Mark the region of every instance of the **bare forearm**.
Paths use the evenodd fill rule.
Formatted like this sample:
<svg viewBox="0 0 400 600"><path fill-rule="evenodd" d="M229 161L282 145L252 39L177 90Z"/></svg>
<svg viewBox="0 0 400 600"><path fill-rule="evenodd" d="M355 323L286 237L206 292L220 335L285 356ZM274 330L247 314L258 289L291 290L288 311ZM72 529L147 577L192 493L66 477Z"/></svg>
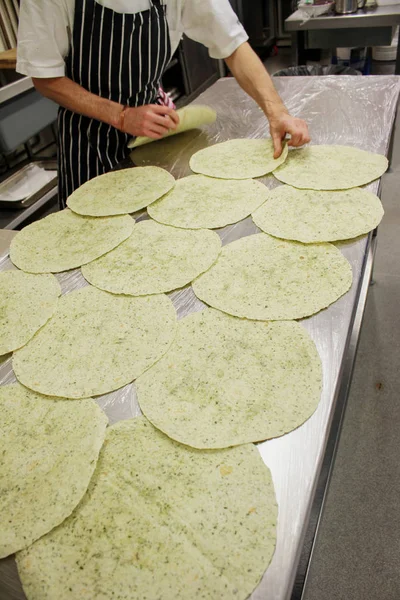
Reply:
<svg viewBox="0 0 400 600"><path fill-rule="evenodd" d="M253 98L264 112L268 118L272 117L278 112L287 112L285 107L281 99L274 86L270 76L259 58L247 42L238 47L236 51L229 57L224 60L237 81L247 94Z"/></svg>
<svg viewBox="0 0 400 600"><path fill-rule="evenodd" d="M34 78L33 81L36 88L40 93L60 105L72 111L106 123L115 127L118 126L122 105L91 93L67 77L59 77L57 78L48 78L44 79Z"/></svg>
<svg viewBox="0 0 400 600"><path fill-rule="evenodd" d="M238 47L234 53L225 60L228 67L242 88L254 99L264 112L269 121L270 131L274 146L274 157L278 158L282 151L282 143L288 133L291 136L287 144L294 146L300 146L310 141L307 125L304 121L289 114L274 86L272 81L263 64L247 42Z"/></svg>
<svg viewBox="0 0 400 600"><path fill-rule="evenodd" d="M169 107L152 104L136 107L125 108L120 104L91 93L67 77L58 77L60 78L33 79L34 85L39 92L62 106L72 111L103 122L113 126L133 136L144 136L159 139L171 129L176 129L179 119L176 111ZM121 117L123 108L124 112L122 119Z"/></svg>

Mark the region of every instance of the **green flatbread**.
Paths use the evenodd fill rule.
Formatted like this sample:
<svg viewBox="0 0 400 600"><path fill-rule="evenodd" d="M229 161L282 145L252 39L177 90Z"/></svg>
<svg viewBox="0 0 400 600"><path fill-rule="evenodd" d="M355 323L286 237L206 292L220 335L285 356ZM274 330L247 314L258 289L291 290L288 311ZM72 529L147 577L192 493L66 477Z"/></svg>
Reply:
<svg viewBox="0 0 400 600"><path fill-rule="evenodd" d="M153 364L166 352L174 337L176 316L172 303L166 296L162 295L134 298L126 296L116 296L89 286L61 297L56 312L52 318L25 347L15 352L13 356L13 369L18 380L29 388L46 395L69 398L83 398L108 393L131 382Z"/></svg>
<svg viewBox="0 0 400 600"><path fill-rule="evenodd" d="M167 354L155 365L140 377L136 383L140 407L152 424L175 440L192 447L204 449L229 447L249 442L255 442L282 435L298 427L314 413L320 399L322 383L321 363L314 344L305 329L296 322L264 322L239 319L212 309L207 309L179 321L176 339Z"/></svg>
<svg viewBox="0 0 400 600"><path fill-rule="evenodd" d="M137 296L167 292L184 286L209 268L218 257L221 247L221 241L216 233L206 230L195 231L182 230L162 225L149 220L138 223L134 228L132 235L120 246L106 255L82 268L82 274L89 283L101 289L117 294L126 294Z"/></svg>
<svg viewBox="0 0 400 600"><path fill-rule="evenodd" d="M18 268L31 273L56 273L76 268L101 256L116 247L132 233L134 221L129 215L104 218L93 218L80 216L66 208L60 212L52 214L27 226L13 238L10 248L10 257L12 261Z"/></svg>
<svg viewBox="0 0 400 600"><path fill-rule="evenodd" d="M147 166L120 170L104 174L90 180L78 188L67 200L68 207L76 213L95 217L113 215L120 215L137 211L152 203L173 188L175 181L174 177L162 168L154 166Z"/></svg>
<svg viewBox="0 0 400 600"><path fill-rule="evenodd" d="M54 313L61 291L59 283L53 275L34 275L15 270L10 270L0 273L0 355L4 355L19 348L28 342L33 336L48 320Z"/></svg>
<svg viewBox="0 0 400 600"><path fill-rule="evenodd" d="M162 198L148 207L148 214L153 218L161 223L184 228L217 228L240 221L245 218L265 202L268 197L269 191L267 187L260 182L252 180L228 180L212 178L202 175L193 175L177 180L174 188Z"/></svg>
<svg viewBox="0 0 400 600"><path fill-rule="evenodd" d="M193 282L192 287L198 298L213 307L235 316L261 320L280 320L297 319L311 315L327 307L348 291L352 283L352 273L351 266L338 249L330 244L310 244L306 245L296 242L277 239L262 233L242 238L224 247L215 265Z"/></svg>
<svg viewBox="0 0 400 600"><path fill-rule="evenodd" d="M298 188L321 190L339 190L357 187L368 183L382 176L388 167L388 161L385 156L361 150L350 146L332 145L314 145L290 151L285 163L274 172L274 176L282 182Z"/></svg>
<svg viewBox="0 0 400 600"><path fill-rule="evenodd" d="M28 546L58 525L72 513L86 491L95 468L106 430L107 418L94 401L89 399L71 403L65 400L47 398L28 390L19 384L0 386L0 559Z"/></svg>
<svg viewBox="0 0 400 600"><path fill-rule="evenodd" d="M140 600L149 599L176 600L245 600L259 582L274 553L276 530L277 508L271 475L255 446L247 445L223 451L200 452L175 443L154 428L143 417L117 423L108 429L105 443L87 494L72 515L59 527L16 556L18 571L28 600L110 600Z"/></svg>
<svg viewBox="0 0 400 600"><path fill-rule="evenodd" d="M273 158L274 150L272 139L234 139L225 142L219 143L196 152L190 159L190 168L196 173L200 173L212 177L226 179L248 179L262 176L268 174L284 163L288 154L288 148L286 143L280 157L276 159Z"/></svg>
<svg viewBox="0 0 400 600"><path fill-rule="evenodd" d="M204 125L212 124L216 119L216 111L207 106L201 105L190 105L185 107L181 108L176 111L179 117L179 124L175 130L171 130L160 139L163 139L193 129L198 128ZM133 139L128 143L128 148L135 148L159 140L140 136Z"/></svg>
<svg viewBox="0 0 400 600"><path fill-rule="evenodd" d="M270 191L268 201L253 213L252 218L256 225L265 232L280 238L295 240L305 243L334 241L353 238L373 230L380 222L384 213L382 205L378 197L365 189L355 188L348 190L328 191L301 190L284 185Z"/></svg>

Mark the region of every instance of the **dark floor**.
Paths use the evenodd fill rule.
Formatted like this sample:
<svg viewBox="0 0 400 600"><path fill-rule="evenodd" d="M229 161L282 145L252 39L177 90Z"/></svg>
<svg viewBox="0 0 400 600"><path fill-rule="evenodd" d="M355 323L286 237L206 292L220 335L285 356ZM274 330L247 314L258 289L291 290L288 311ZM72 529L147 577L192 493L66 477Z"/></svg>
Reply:
<svg viewBox="0 0 400 600"><path fill-rule="evenodd" d="M375 284L370 288L360 340L355 369L336 460L303 600L400 600L400 197L400 116L396 124L391 170L383 177L382 200L385 210L385 216L379 228L377 253L375 264ZM286 52L266 61L270 73L290 65L290 55Z"/></svg>

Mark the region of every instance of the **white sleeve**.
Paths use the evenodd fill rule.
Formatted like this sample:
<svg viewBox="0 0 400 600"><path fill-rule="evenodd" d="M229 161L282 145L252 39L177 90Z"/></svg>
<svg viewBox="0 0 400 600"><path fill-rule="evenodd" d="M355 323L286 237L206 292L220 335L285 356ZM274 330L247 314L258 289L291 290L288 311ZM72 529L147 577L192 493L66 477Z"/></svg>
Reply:
<svg viewBox="0 0 400 600"><path fill-rule="evenodd" d="M65 64L64 60L69 50L71 25L69 21L68 7L65 0L21 0L17 52L17 71L27 76L41 78L65 76Z"/></svg>
<svg viewBox="0 0 400 600"><path fill-rule="evenodd" d="M221 59L229 56L244 42L248 40L248 36L233 10L228 0L185 0L183 4L182 13L182 27L185 34L190 38L201 43L209 49L209 53L212 58Z"/></svg>

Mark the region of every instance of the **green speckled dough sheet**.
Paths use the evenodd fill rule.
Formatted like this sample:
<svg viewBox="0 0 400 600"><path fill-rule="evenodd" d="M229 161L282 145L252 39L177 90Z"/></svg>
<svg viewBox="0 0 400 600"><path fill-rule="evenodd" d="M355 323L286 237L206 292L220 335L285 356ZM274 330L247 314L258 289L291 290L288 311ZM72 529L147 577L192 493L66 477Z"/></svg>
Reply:
<svg viewBox="0 0 400 600"><path fill-rule="evenodd" d="M90 180L78 188L67 200L68 207L76 213L85 216L101 217L113 215L121 215L134 212L144 208L168 192L176 184L173 176L166 170L152 166L133 168L114 171L101 175Z"/></svg>
<svg viewBox="0 0 400 600"><path fill-rule="evenodd" d="M367 184L383 175L389 164L386 156L366 151L355 147L335 145L313 145L291 151L284 164L274 171L275 177L284 183L303 189L328 190L348 189Z"/></svg>
<svg viewBox="0 0 400 600"><path fill-rule="evenodd" d="M0 274L0 356L4 355L21 347L29 341L33 336L48 320L53 314L56 309L58 298L61 293L61 288L56 278L50 274L35 275L16 270L9 270Z"/></svg>
<svg viewBox="0 0 400 600"><path fill-rule="evenodd" d="M136 296L162 293L181 288L188 284L199 275L204 272L216 261L221 249L221 241L216 233L205 229L197 230L184 230L159 224L151 220L139 222L134 228L132 235L122 244L113 251L82 268L82 273L89 283L104 290L117 294L126 294Z"/></svg>
<svg viewBox="0 0 400 600"><path fill-rule="evenodd" d="M266 202L252 213L253 222L263 231L278 238L293 240L305 243L317 243L351 239L369 232L378 226L384 213L381 201L376 195L362 188L354 188L346 190L332 191L301 190L287 185L283 185L269 192Z"/></svg>
<svg viewBox="0 0 400 600"><path fill-rule="evenodd" d="M193 175L178 180L174 188L162 198L148 207L148 213L153 220L176 227L197 229L204 228L210 229L223 227L229 224L239 222L264 203L268 197L269 189L262 183L253 179L237 180L218 179L201 175Z"/></svg>
<svg viewBox="0 0 400 600"><path fill-rule="evenodd" d="M104 440L108 419L92 398L72 403L64 399L55 399L39 395L17 384L0 387L0 490L0 557L4 557L26 547L58 525L73 512L86 491L94 471L99 453Z"/></svg>
<svg viewBox="0 0 400 600"><path fill-rule="evenodd" d="M17 233L10 246L10 257L14 265L24 271L32 273L57 273L76 268L101 256L117 246L131 235L135 221L128 215L98 218L80 216L68 209L59 212L51 214L44 218L29 225Z"/></svg>
<svg viewBox="0 0 400 600"><path fill-rule="evenodd" d="M296 322L261 322L235 318L213 309L208 309L180 321L175 339L169 351L162 359L139 378L136 383L139 403L144 414L155 426L179 442L199 449L222 448L277 437L295 429L310 417L316 408L320 399L322 384L321 362L314 344L305 329Z"/></svg>
<svg viewBox="0 0 400 600"><path fill-rule="evenodd" d="M224 247L216 262L209 270L194 281L192 285L195 295L208 305L240 318L263 320L282 320L299 319L316 313L332 304L350 289L352 282L352 267L333 244L305 244L276 238L262 233L237 240Z"/></svg>
<svg viewBox="0 0 400 600"><path fill-rule="evenodd" d="M153 364L167 351L174 337L176 316L172 303L164 294L139 297L112 294L90 286L63 296L53 317L28 344L13 354L13 369L19 381L30 389L46 395L76 399L99 395L116 390L131 382Z"/></svg>
<svg viewBox="0 0 400 600"><path fill-rule="evenodd" d="M268 139L232 139L225 142L219 143L199 151L192 155L190 159L190 167L193 172L216 178L229 179L247 179L265 176L284 163L288 155L288 146L284 143L281 156L274 160L274 148L272 140Z"/></svg>
<svg viewBox="0 0 400 600"><path fill-rule="evenodd" d="M29 600L108 600L112 597L129 600L157 599L168 600L244 600L255 588L271 560L275 547L277 508L271 476L255 447L250 444L227 450L208 452L199 452L172 441L142 417L121 422L108 429L106 439L88 493L78 508L62 525L17 556L18 570Z"/></svg>

